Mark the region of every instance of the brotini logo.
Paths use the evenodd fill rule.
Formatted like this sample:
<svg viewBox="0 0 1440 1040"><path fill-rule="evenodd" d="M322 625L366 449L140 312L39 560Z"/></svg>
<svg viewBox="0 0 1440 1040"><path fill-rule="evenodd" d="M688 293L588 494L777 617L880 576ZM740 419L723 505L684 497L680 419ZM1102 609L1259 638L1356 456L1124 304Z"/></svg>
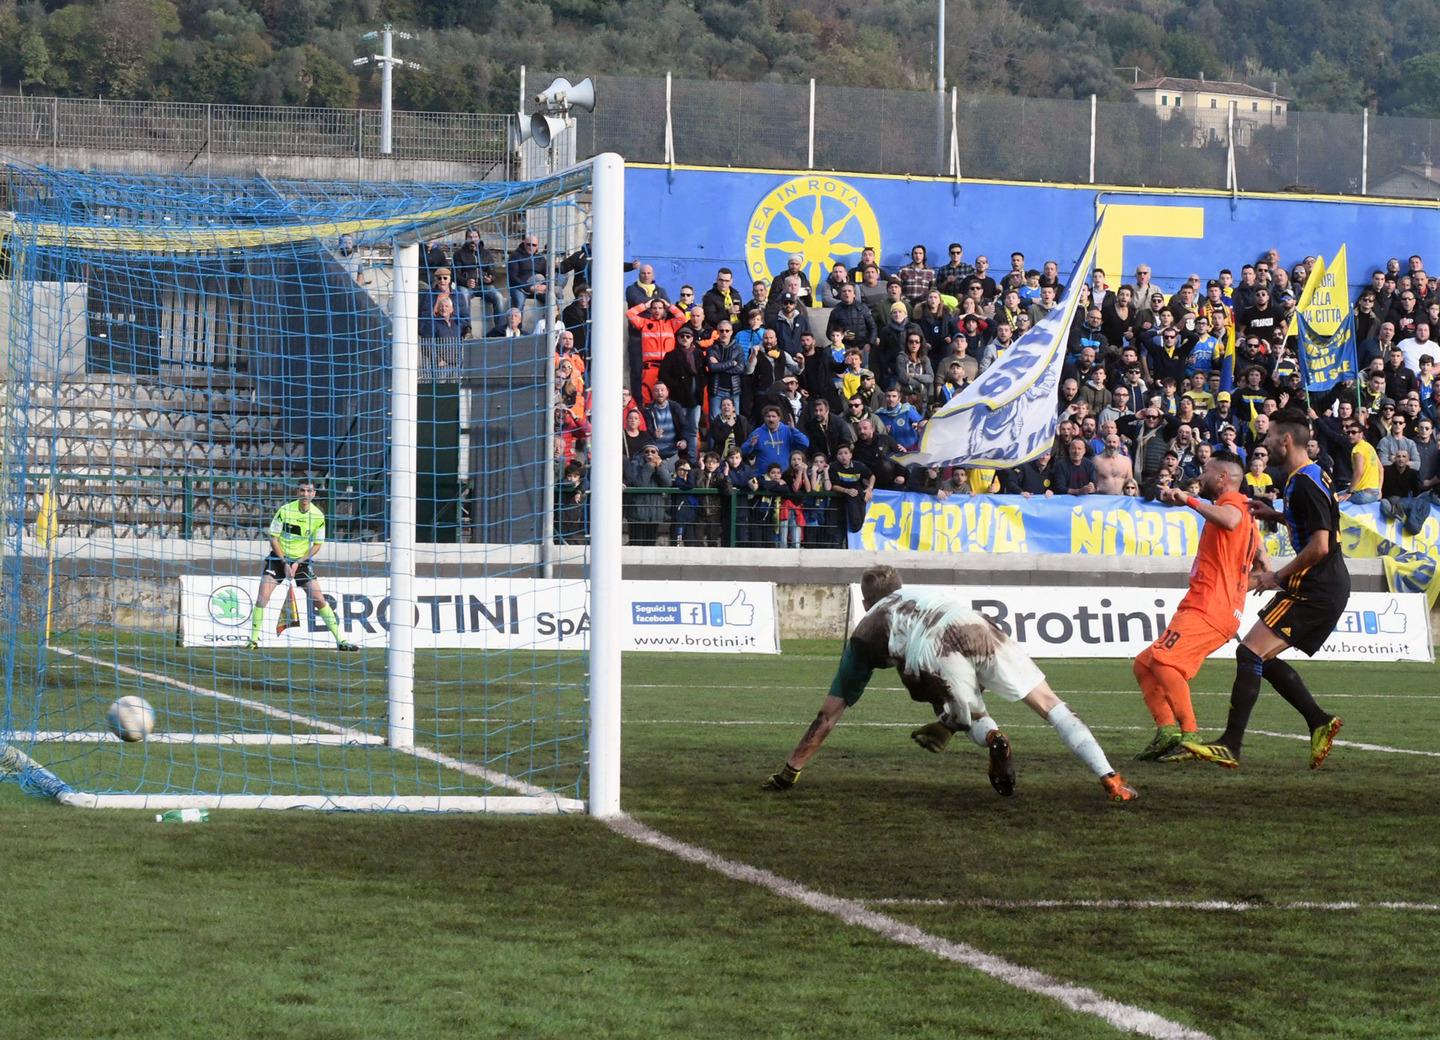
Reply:
<svg viewBox="0 0 1440 1040"><path fill-rule="evenodd" d="M231 627L236 627L249 623L253 601L248 591L236 585L226 585L215 589L209 597L208 610L213 621L218 624Z"/></svg>
<svg viewBox="0 0 1440 1040"><path fill-rule="evenodd" d="M805 175L783 183L765 194L751 215L746 234L746 264L751 278L768 280L786 269L789 256L798 253L802 258L802 267L812 286L819 286L828 276L831 266L838 261L852 267L859 259L864 245L873 246L879 256L882 248L879 225L871 206L851 184L834 177Z"/></svg>

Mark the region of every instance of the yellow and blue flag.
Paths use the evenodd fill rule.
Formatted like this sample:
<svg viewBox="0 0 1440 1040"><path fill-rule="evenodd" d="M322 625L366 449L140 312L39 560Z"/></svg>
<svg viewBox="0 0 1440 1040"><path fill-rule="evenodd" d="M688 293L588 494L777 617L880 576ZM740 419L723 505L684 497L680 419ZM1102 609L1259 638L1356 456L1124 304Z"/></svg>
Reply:
<svg viewBox="0 0 1440 1040"><path fill-rule="evenodd" d="M1328 266L1321 256L1308 277L1297 308L1298 328L1298 351L1302 380L1308 390L1321 391L1331 389L1337 382L1356 380L1358 368L1354 323L1349 294L1346 247L1344 243Z"/></svg>

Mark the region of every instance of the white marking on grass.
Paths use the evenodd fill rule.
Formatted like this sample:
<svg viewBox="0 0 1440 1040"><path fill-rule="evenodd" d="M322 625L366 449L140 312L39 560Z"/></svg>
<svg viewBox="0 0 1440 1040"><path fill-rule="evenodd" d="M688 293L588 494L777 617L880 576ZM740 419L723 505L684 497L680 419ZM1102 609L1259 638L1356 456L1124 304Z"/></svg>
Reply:
<svg viewBox="0 0 1440 1040"><path fill-rule="evenodd" d="M1213 911L1242 913L1268 911L1314 911L1329 912L1383 910L1440 913L1440 903L1389 901L1360 902L1354 901L1293 901L1276 903L1241 900L1024 900L985 898L961 899L911 898L881 898L862 901L869 906L902 906L988 909L1173 910Z"/></svg>
<svg viewBox="0 0 1440 1040"><path fill-rule="evenodd" d="M263 746L372 746L385 744L385 739L377 735L354 736L344 733L213 733L154 732L145 737L145 743L156 744ZM12 736L17 742L49 743L124 743L118 736L107 731L19 731Z"/></svg>
<svg viewBox="0 0 1440 1040"><path fill-rule="evenodd" d="M948 940L866 907L863 903L823 893L763 869L722 857L713 851L675 839L643 824L629 816L621 815L604 821L615 833L732 879L764 888L777 896L838 919L848 925L863 928L899 944L906 945L965 966L1015 988L1053 999L1071 1010L1098 1018L1117 1028L1161 1040L1212 1040L1207 1034L1162 1017L1150 1011L1106 998L1095 990L1071 984L959 942Z"/></svg>
<svg viewBox="0 0 1440 1040"><path fill-rule="evenodd" d="M144 671L115 661L108 661L61 647L51 647L55 652L139 678L155 682L201 696L241 706L268 716L331 733L340 734L356 742L367 742L372 735L364 731L339 725L273 706L263 701L227 694L158 673ZM464 762L424 746L416 745L394 750L529 796L544 797L558 797L554 792L495 770Z"/></svg>
<svg viewBox="0 0 1440 1040"><path fill-rule="evenodd" d="M733 684L656 683L646 684L626 682L623 688L633 690L667 690L679 693L699 691L774 693L776 688L768 684L749 685ZM1328 699L1381 700L1417 700L1434 701L1440 698L1433 694L1378 694L1311 690L1316 697ZM1058 695L1092 694L1140 698L1139 688L1125 689L1069 689L1055 688ZM1230 691L1192 691L1192 697L1230 698ZM872 692L906 692L903 687L872 684L866 688ZM534 681L529 684L538 688L551 688L550 684Z"/></svg>
<svg viewBox="0 0 1440 1040"><path fill-rule="evenodd" d="M1407 755L1440 758L1440 752L1401 748L1385 745L1340 739L1333 740L1334 746L1381 753ZM1307 735L1258 730L1249 730L1250 734L1290 740L1309 742L1311 738Z"/></svg>
<svg viewBox="0 0 1440 1040"><path fill-rule="evenodd" d="M795 727L799 724L794 720L754 720L652 719L625 719L625 725L667 725L733 727ZM1417 750L1363 742L1336 739L1333 745L1358 750L1403 755L1440 758L1440 751ZM846 728L878 728L893 729L914 728L920 723L914 722L858 721L852 720L845 723ZM1092 730L1103 732L1152 732L1153 726L1095 724L1089 724ZM1309 735L1250 729L1249 734L1289 740L1309 741ZM1049 730L1051 726L1041 723L1018 723L1003 726L1003 730ZM469 719L465 721L486 721L482 719Z"/></svg>

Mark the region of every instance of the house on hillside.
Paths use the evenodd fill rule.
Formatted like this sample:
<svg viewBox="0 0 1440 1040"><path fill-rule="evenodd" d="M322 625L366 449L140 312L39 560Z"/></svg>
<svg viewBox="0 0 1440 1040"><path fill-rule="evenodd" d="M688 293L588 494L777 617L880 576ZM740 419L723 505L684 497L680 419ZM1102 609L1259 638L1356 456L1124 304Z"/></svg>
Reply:
<svg viewBox="0 0 1440 1040"><path fill-rule="evenodd" d="M1393 173L1369 187L1369 194L1387 197L1421 199L1440 199L1440 168L1433 166L1428 158L1415 165L1402 165Z"/></svg>
<svg viewBox="0 0 1440 1040"><path fill-rule="evenodd" d="M1158 117L1167 120L1182 116L1194 124L1193 140L1196 146L1225 141L1228 115L1232 105L1235 112L1235 143L1242 147L1248 146L1254 131L1262 127L1284 128L1290 98L1242 83L1171 77L1160 77L1135 83L1132 87L1137 102L1151 107Z"/></svg>

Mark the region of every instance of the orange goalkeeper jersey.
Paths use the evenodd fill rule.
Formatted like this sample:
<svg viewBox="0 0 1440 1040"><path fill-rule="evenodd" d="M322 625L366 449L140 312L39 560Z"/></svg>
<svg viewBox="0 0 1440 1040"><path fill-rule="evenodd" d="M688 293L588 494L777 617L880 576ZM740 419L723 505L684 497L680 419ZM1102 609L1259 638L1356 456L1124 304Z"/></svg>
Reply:
<svg viewBox="0 0 1440 1040"><path fill-rule="evenodd" d="M1221 633L1231 637L1238 631L1248 585L1248 575L1259 546L1259 533L1255 521L1251 518L1246 497L1237 491L1228 491L1215 502L1217 506L1232 506L1240 510L1243 520L1234 530L1226 531L1220 525L1207 522L1203 528L1197 553L1190 574L1189 590L1177 609L1197 611Z"/></svg>

